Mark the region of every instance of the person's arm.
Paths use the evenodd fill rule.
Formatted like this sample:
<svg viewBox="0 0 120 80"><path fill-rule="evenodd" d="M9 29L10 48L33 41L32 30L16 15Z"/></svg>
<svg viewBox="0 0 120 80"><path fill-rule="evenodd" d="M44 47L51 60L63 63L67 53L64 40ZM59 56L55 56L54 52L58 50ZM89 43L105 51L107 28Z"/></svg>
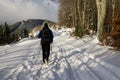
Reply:
<svg viewBox="0 0 120 80"><path fill-rule="evenodd" d="M40 31L37 36L39 38L41 38L41 31Z"/></svg>
<svg viewBox="0 0 120 80"><path fill-rule="evenodd" d="M54 36L52 31L50 29L51 35L51 40L52 38L51 44L53 41Z"/></svg>

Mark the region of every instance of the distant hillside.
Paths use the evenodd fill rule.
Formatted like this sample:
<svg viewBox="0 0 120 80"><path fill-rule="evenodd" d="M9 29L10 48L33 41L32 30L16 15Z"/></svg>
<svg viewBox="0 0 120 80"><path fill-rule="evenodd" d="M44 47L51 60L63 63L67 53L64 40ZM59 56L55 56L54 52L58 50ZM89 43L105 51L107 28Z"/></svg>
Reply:
<svg viewBox="0 0 120 80"><path fill-rule="evenodd" d="M12 25L10 25L11 29L11 32L13 32L17 29L18 29L22 22L18 22Z"/></svg>
<svg viewBox="0 0 120 80"><path fill-rule="evenodd" d="M27 19L29 20L25 21L18 22L10 26L11 28L11 32L15 32L17 30L21 30L26 29L31 30L36 27L39 26L40 26L46 21L50 23L55 24L55 23L50 21L37 19Z"/></svg>
<svg viewBox="0 0 120 80"><path fill-rule="evenodd" d="M18 29L32 29L37 26L40 25L42 25L45 20L34 19L30 19L26 21L22 21L22 22Z"/></svg>
<svg viewBox="0 0 120 80"><path fill-rule="evenodd" d="M59 0L50 0L57 3L58 3Z"/></svg>
<svg viewBox="0 0 120 80"><path fill-rule="evenodd" d="M16 24L10 25L11 29L11 36L13 34L21 36L25 37L23 36L24 34L24 33L25 28L28 32L29 33L33 33L34 31L34 33L38 32L41 28L44 22L46 22L50 25L49 26L55 25L53 24L57 24L51 21L38 19L27 19L29 20L18 22L14 23Z"/></svg>

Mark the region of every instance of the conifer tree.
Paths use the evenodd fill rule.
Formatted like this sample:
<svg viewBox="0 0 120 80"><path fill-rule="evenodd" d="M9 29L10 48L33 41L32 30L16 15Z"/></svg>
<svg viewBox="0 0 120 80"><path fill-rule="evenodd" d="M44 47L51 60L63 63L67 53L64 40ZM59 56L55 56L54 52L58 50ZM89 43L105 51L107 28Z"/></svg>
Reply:
<svg viewBox="0 0 120 80"><path fill-rule="evenodd" d="M7 23L6 21L3 28L3 34L5 37L9 37L10 33L10 27Z"/></svg>

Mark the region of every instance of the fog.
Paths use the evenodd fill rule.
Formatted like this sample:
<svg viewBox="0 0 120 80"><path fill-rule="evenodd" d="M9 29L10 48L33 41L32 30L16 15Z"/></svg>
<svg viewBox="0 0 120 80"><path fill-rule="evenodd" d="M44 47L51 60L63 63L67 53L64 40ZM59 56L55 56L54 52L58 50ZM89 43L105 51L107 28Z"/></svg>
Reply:
<svg viewBox="0 0 120 80"><path fill-rule="evenodd" d="M57 12L58 4L55 2L53 2L49 0L0 0L0 24L3 24L5 21L9 23L10 24L18 21L30 19L45 19L50 20L56 22L57 22Z"/></svg>

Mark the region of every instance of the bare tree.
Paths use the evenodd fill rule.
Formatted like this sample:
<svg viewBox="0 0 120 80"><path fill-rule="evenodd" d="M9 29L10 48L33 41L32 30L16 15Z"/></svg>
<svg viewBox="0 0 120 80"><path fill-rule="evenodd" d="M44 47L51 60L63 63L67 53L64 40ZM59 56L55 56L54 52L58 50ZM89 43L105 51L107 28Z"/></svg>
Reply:
<svg viewBox="0 0 120 80"><path fill-rule="evenodd" d="M103 41L103 37L104 29L103 31L104 27L104 22L106 14L106 0L96 0L97 7L98 13L98 17L97 28L98 26L97 31L97 36L99 41L102 42Z"/></svg>
<svg viewBox="0 0 120 80"><path fill-rule="evenodd" d="M72 7L73 9L73 4L72 0L59 0L59 12L58 13L59 25L63 26L72 27L73 25L73 18L72 20L73 16L72 18L73 14L72 16L72 9L73 11Z"/></svg>

